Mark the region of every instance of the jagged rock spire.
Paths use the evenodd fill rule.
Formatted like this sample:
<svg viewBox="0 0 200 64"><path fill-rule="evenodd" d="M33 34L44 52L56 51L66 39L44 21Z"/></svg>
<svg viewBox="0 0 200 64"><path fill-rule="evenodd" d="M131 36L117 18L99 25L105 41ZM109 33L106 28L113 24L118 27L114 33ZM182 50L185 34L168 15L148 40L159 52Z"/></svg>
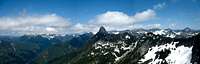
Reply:
<svg viewBox="0 0 200 64"><path fill-rule="evenodd" d="M98 40L100 39L104 39L104 38L108 33L104 27L102 25L99 30L92 38L93 39L90 39L91 44L93 41L93 43Z"/></svg>
<svg viewBox="0 0 200 64"><path fill-rule="evenodd" d="M105 34L109 34L108 33L104 27L102 25L99 30L96 34L96 36L101 37L107 35Z"/></svg>
<svg viewBox="0 0 200 64"><path fill-rule="evenodd" d="M101 26L98 33L107 33L106 29L102 26Z"/></svg>

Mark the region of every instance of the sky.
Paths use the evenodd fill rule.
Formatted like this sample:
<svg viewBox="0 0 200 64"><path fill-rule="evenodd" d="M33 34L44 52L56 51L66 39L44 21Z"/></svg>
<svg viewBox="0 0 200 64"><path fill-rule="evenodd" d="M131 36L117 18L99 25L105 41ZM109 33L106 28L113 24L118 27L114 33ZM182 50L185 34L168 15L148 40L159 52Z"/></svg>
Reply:
<svg viewBox="0 0 200 64"><path fill-rule="evenodd" d="M57 34L72 33L95 32L97 32L100 26L104 26L108 30L123 30L139 28L151 29L152 28L160 28L164 29L168 28L175 29L184 29L185 27L189 27L193 29L200 29L200 0L83 0L28 0L0 0L0 34L30 34L37 33L41 34L46 33L53 33Z"/></svg>

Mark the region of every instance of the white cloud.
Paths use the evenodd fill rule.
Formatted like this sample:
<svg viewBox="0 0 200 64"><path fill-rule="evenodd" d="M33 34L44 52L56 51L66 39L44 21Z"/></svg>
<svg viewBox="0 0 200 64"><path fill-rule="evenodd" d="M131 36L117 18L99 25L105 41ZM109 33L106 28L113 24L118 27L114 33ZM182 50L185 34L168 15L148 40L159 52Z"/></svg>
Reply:
<svg viewBox="0 0 200 64"><path fill-rule="evenodd" d="M153 9L162 9L165 5L166 7L166 3L164 1L163 3L159 3L159 4L153 6Z"/></svg>
<svg viewBox="0 0 200 64"><path fill-rule="evenodd" d="M51 27L47 27L46 30L49 32L57 32L57 30L56 29Z"/></svg>
<svg viewBox="0 0 200 64"><path fill-rule="evenodd" d="M135 18L135 21L145 21L153 18L153 16L154 18L156 14L154 10L149 9L140 13L136 13L133 18Z"/></svg>
<svg viewBox="0 0 200 64"><path fill-rule="evenodd" d="M133 25L137 23L149 20L155 17L156 15L155 11L151 9L148 9L142 12L139 12L134 15L128 15L122 12L116 11L108 11L108 12L95 16L97 17L93 19L87 24L84 26L89 26L93 25L92 26L91 28L89 27L87 28L89 29L93 29L91 30L97 29L92 27L97 26L105 26L107 30L124 30L133 28ZM93 32L95 32L94 30Z"/></svg>
<svg viewBox="0 0 200 64"><path fill-rule="evenodd" d="M134 15L132 15L130 16L122 12L116 11L109 11L105 13L98 15L97 15L95 19L91 20L92 22L96 22L96 24L103 25L116 26L131 25L135 23L148 20L154 17L155 17L156 14L153 10L149 9L148 10L141 12L137 13Z"/></svg>
<svg viewBox="0 0 200 64"><path fill-rule="evenodd" d="M67 33L78 33L91 32L95 34L98 30L99 30L100 26L103 26L101 25L99 25L87 23L88 24L82 24L78 23L76 24L69 29L71 31ZM133 25L127 26L113 26L103 25L105 27L107 31L108 30L109 31L116 30L120 31L121 30L134 29L134 26Z"/></svg>
<svg viewBox="0 0 200 64"><path fill-rule="evenodd" d="M106 26L104 27L108 30L121 30L132 29L135 27L134 24L152 19L153 18L157 15L156 14L153 9L148 9L142 12L139 12L133 15L128 15L122 12L116 11L109 11L105 13L97 15L95 18L90 20L90 21L83 24L79 23L75 24L71 24L69 21L69 20L55 14L40 15L34 16L27 16L11 17L0 17L0 34L10 32L10 33L27 34L42 34L47 33L54 34L73 33L94 32L92 33L94 33L98 31L100 26Z"/></svg>
<svg viewBox="0 0 200 64"><path fill-rule="evenodd" d="M39 33L59 33L64 32L65 29L69 26L70 26L70 24L67 19L64 18L56 15L57 14L46 14L48 15L32 16L27 16L11 17L1 17L0 20L0 31L9 32L16 32L24 34Z"/></svg>
<svg viewBox="0 0 200 64"><path fill-rule="evenodd" d="M97 30L98 32L99 26L91 24L84 24L78 23L76 24L70 27L72 28L68 29L70 30L69 33L78 33L91 32L95 33Z"/></svg>
<svg viewBox="0 0 200 64"><path fill-rule="evenodd" d="M99 23L97 24L108 25L117 26L124 25L128 25L133 23L136 21L130 16L129 16L126 14L122 12L116 11L109 11L107 12L99 15L92 21Z"/></svg>

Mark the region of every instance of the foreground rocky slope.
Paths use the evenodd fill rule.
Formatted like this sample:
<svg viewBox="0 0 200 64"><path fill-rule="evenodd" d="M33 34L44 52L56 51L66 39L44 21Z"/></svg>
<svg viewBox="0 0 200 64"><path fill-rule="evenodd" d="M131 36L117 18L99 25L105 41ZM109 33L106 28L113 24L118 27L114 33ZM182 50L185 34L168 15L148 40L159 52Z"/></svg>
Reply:
<svg viewBox="0 0 200 64"><path fill-rule="evenodd" d="M98 33L91 38L88 45L85 50L81 51L83 52L70 61L69 64L199 64L199 58L200 44L199 46L200 39L200 35L196 32L185 32L181 31L183 35L188 37L183 37L182 35L178 34L176 34L176 32L164 30L143 32L144 31L124 31L116 33L117 32L108 32L102 27L101 27Z"/></svg>

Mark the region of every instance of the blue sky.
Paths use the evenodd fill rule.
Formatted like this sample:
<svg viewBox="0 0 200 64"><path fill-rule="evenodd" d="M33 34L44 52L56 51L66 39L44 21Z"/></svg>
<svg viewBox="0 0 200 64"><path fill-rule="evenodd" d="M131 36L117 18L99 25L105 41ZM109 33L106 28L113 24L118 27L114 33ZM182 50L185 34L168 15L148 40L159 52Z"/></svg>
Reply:
<svg viewBox="0 0 200 64"><path fill-rule="evenodd" d="M0 17L1 19L5 17L11 19L19 16L23 14L24 12L26 16L32 16L37 15L39 16L51 14L56 14L56 16L58 16L68 20L67 22L68 22L73 25L77 25L81 24L81 26L84 25L88 25L90 21L97 17L98 16L104 14L109 11L113 12L119 12L125 14L129 16L133 16L137 13L140 13L145 11L149 9L153 10L153 13L155 13L154 18L135 23L134 22L134 26L145 26L150 25L148 26L155 25L155 24L160 26L158 27L165 28L182 29L186 27L190 27L194 29L200 29L199 24L200 26L200 1L198 0L83 0L33 0L0 0Z"/></svg>

